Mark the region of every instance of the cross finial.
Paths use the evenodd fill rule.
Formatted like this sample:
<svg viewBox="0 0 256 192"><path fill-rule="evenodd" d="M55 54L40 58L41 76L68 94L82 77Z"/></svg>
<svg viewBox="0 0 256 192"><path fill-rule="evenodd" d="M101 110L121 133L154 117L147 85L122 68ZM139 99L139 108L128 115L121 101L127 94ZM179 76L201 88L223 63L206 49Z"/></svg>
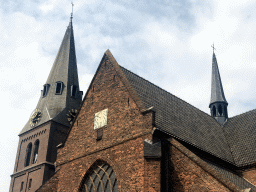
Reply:
<svg viewBox="0 0 256 192"><path fill-rule="evenodd" d="M213 48L213 53L215 49L216 50L215 46L214 48L214 42L213 45L210 46Z"/></svg>
<svg viewBox="0 0 256 192"><path fill-rule="evenodd" d="M71 2L72 6L71 18L71 22L72 22L73 16L73 6L74 6L73 2Z"/></svg>

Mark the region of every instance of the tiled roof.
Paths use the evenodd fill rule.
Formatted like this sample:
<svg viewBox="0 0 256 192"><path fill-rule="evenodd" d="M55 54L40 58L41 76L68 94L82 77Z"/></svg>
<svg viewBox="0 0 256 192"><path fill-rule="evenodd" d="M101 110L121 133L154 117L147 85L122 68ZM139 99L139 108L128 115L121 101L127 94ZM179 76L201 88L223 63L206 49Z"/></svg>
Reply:
<svg viewBox="0 0 256 192"><path fill-rule="evenodd" d="M234 163L232 156L221 126L217 122L214 118L196 108L182 100L144 79L140 77L120 66L122 70L144 104L146 108L154 107L156 113L155 122L157 128L179 139L189 143L220 158L230 162Z"/></svg>
<svg viewBox="0 0 256 192"><path fill-rule="evenodd" d="M235 163L238 166L243 166L252 164L256 162L256 110L253 110L248 112L228 119L229 120L225 123L223 128L225 132L225 135L229 144Z"/></svg>
<svg viewBox="0 0 256 192"><path fill-rule="evenodd" d="M228 119L228 120L222 127L214 118L175 96L124 68L120 66L121 69L132 86L142 101L146 108L154 107L156 114L155 122L158 129L170 135L194 146L213 155L240 167L256 163L256 110Z"/></svg>

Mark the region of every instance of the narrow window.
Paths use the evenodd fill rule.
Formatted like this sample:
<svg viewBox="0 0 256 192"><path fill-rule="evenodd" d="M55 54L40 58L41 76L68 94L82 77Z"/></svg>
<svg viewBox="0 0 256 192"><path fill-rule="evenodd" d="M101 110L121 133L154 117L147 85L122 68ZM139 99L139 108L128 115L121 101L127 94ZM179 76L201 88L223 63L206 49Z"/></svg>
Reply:
<svg viewBox="0 0 256 192"><path fill-rule="evenodd" d="M219 104L218 109L219 114L221 117L223 113L222 110L222 106L220 105Z"/></svg>
<svg viewBox="0 0 256 192"><path fill-rule="evenodd" d="M228 117L227 112L227 106L225 106L224 109L225 117L227 118Z"/></svg>
<svg viewBox="0 0 256 192"><path fill-rule="evenodd" d="M25 167L29 165L31 156L32 144L33 143L29 143L27 147L26 155L25 162Z"/></svg>
<svg viewBox="0 0 256 192"><path fill-rule="evenodd" d="M46 97L47 94L50 86L50 84L45 84L43 90L43 97Z"/></svg>
<svg viewBox="0 0 256 192"><path fill-rule="evenodd" d="M34 145L35 147L34 146L33 160L32 162L33 164L37 162L38 155L39 145L39 140L37 140Z"/></svg>
<svg viewBox="0 0 256 192"><path fill-rule="evenodd" d="M30 179L29 182L28 189L30 189L32 185L32 179Z"/></svg>
<svg viewBox="0 0 256 192"><path fill-rule="evenodd" d="M103 128L100 128L96 130L97 132L97 140L101 140L103 135Z"/></svg>
<svg viewBox="0 0 256 192"><path fill-rule="evenodd" d="M77 90L77 86L76 85L72 85L71 88L71 97L75 97L76 95Z"/></svg>
<svg viewBox="0 0 256 192"><path fill-rule="evenodd" d="M22 191L24 186L24 182L21 182L20 192L21 191Z"/></svg>
<svg viewBox="0 0 256 192"><path fill-rule="evenodd" d="M63 82L56 82L56 93L54 94L62 94L63 86Z"/></svg>
<svg viewBox="0 0 256 192"><path fill-rule="evenodd" d="M216 110L215 106L213 106L212 111L213 117L216 117Z"/></svg>

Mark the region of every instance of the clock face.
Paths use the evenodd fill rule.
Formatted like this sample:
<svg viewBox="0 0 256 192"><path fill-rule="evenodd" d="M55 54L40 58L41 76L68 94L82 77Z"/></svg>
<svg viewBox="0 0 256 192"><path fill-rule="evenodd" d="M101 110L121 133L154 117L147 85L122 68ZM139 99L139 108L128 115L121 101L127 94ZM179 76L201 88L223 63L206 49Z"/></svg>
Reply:
<svg viewBox="0 0 256 192"><path fill-rule="evenodd" d="M32 114L30 118L30 123L31 127L35 126L40 120L42 116L42 114L40 110L36 109L35 109Z"/></svg>
<svg viewBox="0 0 256 192"><path fill-rule="evenodd" d="M102 127L106 125L107 125L107 117L108 109L105 109L97 113L95 113L94 124L94 129L97 129Z"/></svg>
<svg viewBox="0 0 256 192"><path fill-rule="evenodd" d="M69 123L72 124L72 123L74 119L77 114L78 110L77 112L77 109L73 109L69 110L69 113L67 115Z"/></svg>

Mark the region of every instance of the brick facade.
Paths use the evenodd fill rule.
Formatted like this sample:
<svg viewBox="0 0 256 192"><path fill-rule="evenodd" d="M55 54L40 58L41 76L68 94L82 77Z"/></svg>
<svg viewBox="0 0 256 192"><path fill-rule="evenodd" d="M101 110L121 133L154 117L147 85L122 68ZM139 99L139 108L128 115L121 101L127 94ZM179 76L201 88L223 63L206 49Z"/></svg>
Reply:
<svg viewBox="0 0 256 192"><path fill-rule="evenodd" d="M160 161L155 159L150 159L146 160L144 157L144 140L148 139L152 140L152 114L150 113L143 115L135 102L131 94L120 78L112 63L105 56L99 68L87 93L79 113L70 132L63 148L58 149L57 168L60 168L59 174L58 191L77 191L81 184L84 176L89 168L98 160L102 160L109 164L113 169L117 178L119 191L160 191ZM96 140L97 137L94 128L94 114L108 107L107 125L103 129L103 136L101 140Z"/></svg>

